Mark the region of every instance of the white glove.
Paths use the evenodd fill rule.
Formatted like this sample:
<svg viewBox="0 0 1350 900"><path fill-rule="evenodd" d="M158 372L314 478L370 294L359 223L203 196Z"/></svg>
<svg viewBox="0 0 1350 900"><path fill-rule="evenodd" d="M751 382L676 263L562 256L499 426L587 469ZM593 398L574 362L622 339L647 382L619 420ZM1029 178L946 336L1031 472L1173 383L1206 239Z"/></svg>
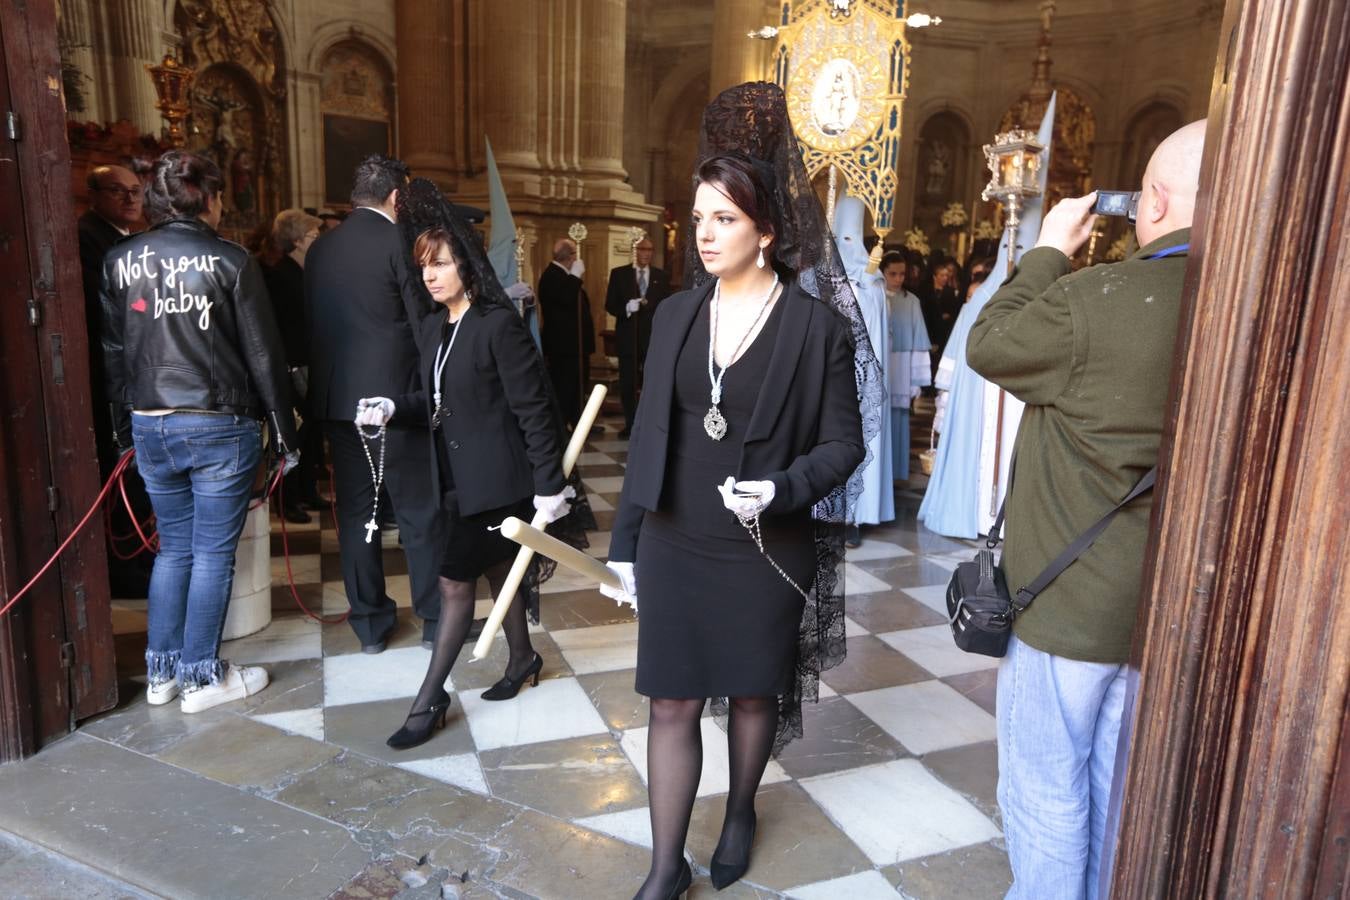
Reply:
<svg viewBox="0 0 1350 900"><path fill-rule="evenodd" d="M300 450L293 450L285 453L282 459L282 474L285 475L290 473L297 466L300 459Z"/></svg>
<svg viewBox="0 0 1350 900"><path fill-rule="evenodd" d="M932 426L932 430L940 434L945 432L946 418L949 391L939 390L936 397L935 404L935 413Z"/></svg>
<svg viewBox="0 0 1350 900"><path fill-rule="evenodd" d="M637 601L634 564L630 562L621 562L611 561L606 563L606 567L617 575L622 584L622 589L616 589L603 584L598 587L601 594L615 600L617 604L628 603L636 612L637 608Z"/></svg>
<svg viewBox="0 0 1350 900"><path fill-rule="evenodd" d="M770 505L775 493L774 483L767 481L735 481L734 476L728 476L725 482L718 486L726 508L739 517L751 518L760 514Z"/></svg>
<svg viewBox="0 0 1350 900"><path fill-rule="evenodd" d="M531 286L524 282L518 282L504 289L509 298L526 307L532 306L535 296Z"/></svg>
<svg viewBox="0 0 1350 900"><path fill-rule="evenodd" d="M584 262L580 257L577 257L569 267L570 274L579 279L583 277L586 269Z"/></svg>
<svg viewBox="0 0 1350 900"><path fill-rule="evenodd" d="M570 507L569 499L576 496L575 488L568 484L560 493L550 496L543 496L537 495L532 499L536 512L543 513L547 518L546 524L554 522L568 514Z"/></svg>
<svg viewBox="0 0 1350 900"><path fill-rule="evenodd" d="M386 425L395 413L395 406L392 400L382 397L373 397L359 399L355 419L356 425L377 427Z"/></svg>
<svg viewBox="0 0 1350 900"><path fill-rule="evenodd" d="M632 299L627 302L626 307L627 314L630 316L636 314L641 309L643 302L641 299Z"/></svg>

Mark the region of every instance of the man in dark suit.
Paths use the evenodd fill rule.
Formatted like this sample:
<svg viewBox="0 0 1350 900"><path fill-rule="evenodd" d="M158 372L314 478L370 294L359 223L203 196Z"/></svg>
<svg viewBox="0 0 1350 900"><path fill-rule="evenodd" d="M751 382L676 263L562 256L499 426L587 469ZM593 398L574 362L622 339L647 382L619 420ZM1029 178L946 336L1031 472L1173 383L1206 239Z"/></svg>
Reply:
<svg viewBox="0 0 1350 900"><path fill-rule="evenodd" d="M396 625L396 606L385 590L382 549L378 534L367 536L376 496L371 467L380 465L379 441L363 445L354 423L359 398L374 396L400 396L415 390L419 383L416 333L421 320L431 309L421 307L414 292L401 289L410 271L395 219L395 200L409 173L403 162L373 155L358 165L351 196L353 211L340 227L319 237L307 252L304 281L305 311L310 330L310 402L313 415L323 420L334 468L343 577L351 612L349 620L366 653L381 653ZM434 638L439 612L438 572L445 529L440 503L430 487L431 456L426 426L401 424L388 426L383 482L393 506L408 566L413 608L422 620L424 644Z"/></svg>
<svg viewBox="0 0 1350 900"><path fill-rule="evenodd" d="M575 426L579 418L589 370L589 358L595 347L595 337L589 302L581 278L584 273L584 265L578 256L576 243L566 238L561 238L555 243L552 260L539 279L538 299L542 323L541 334L543 351L561 412L568 425Z"/></svg>
<svg viewBox="0 0 1350 900"><path fill-rule="evenodd" d="M634 263L611 270L606 297L606 311L616 318L615 336L619 362L619 379L625 426L618 437L626 440L630 435L637 405L643 367L651 334L651 323L657 304L670 294L669 277L665 271L651 266L654 247L650 240L644 237L634 245Z"/></svg>
<svg viewBox="0 0 1350 900"><path fill-rule="evenodd" d="M104 386L99 294L104 254L115 244L139 228L142 222L143 188L137 176L126 167L105 164L91 170L86 179L90 207L78 220L79 248L85 304L96 451L101 475L106 480L119 458L114 439L113 419ZM140 598L147 597L153 555L145 551L129 560L120 560L113 553L108 553L110 582L114 596ZM143 484L135 470L128 470L125 480L132 509L142 522L153 514ZM120 498L112 505L113 531L120 534L130 533L132 527Z"/></svg>

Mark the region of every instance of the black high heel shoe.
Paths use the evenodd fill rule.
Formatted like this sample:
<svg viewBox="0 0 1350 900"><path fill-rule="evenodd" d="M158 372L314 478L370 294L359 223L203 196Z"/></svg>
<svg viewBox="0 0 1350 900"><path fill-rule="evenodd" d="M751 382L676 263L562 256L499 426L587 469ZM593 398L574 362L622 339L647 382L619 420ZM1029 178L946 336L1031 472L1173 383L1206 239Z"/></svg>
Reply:
<svg viewBox="0 0 1350 900"><path fill-rule="evenodd" d="M666 895L666 900L681 900L687 895L692 883L692 871L687 860L682 860L682 868L679 876ZM638 900L640 893L633 900Z"/></svg>
<svg viewBox="0 0 1350 900"><path fill-rule="evenodd" d="M451 700L448 694L442 692L441 698L423 711L411 712L400 729L388 738L386 742L388 746L396 750L410 749L428 741L438 729L444 727Z"/></svg>
<svg viewBox="0 0 1350 900"><path fill-rule="evenodd" d="M513 699L527 680L531 681L533 686L537 686L539 682L539 677L542 667L542 658L536 651L532 663L518 679L505 675L495 684L481 695L482 700L494 701Z"/></svg>
<svg viewBox="0 0 1350 900"><path fill-rule="evenodd" d="M748 869L750 852L753 846L757 822L757 818L752 814L749 837L746 842L744 855L738 860L723 861L718 858L721 852L721 841L710 863L710 879L714 887L719 891L740 879Z"/></svg>

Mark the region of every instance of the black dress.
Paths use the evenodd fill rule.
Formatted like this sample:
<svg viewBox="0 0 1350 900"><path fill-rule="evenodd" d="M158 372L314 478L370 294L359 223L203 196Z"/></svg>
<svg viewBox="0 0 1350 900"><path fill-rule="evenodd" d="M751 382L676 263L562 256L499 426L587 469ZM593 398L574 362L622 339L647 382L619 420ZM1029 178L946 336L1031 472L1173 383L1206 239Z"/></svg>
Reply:
<svg viewBox="0 0 1350 900"><path fill-rule="evenodd" d="M709 305L703 302L679 355L675 373L668 460L658 510L646 512L638 539L635 570L639 606L639 630L636 691L655 698L686 698L776 696L789 690L794 680L798 635L805 600L760 553L749 533L724 505L717 487L738 469L745 431L769 365L786 300L780 296L759 335L725 374L720 408L729 426L723 441L713 441L704 430L703 419L711 403L708 372ZM760 516L765 548L802 589L809 590L816 565L810 509L782 516Z"/></svg>

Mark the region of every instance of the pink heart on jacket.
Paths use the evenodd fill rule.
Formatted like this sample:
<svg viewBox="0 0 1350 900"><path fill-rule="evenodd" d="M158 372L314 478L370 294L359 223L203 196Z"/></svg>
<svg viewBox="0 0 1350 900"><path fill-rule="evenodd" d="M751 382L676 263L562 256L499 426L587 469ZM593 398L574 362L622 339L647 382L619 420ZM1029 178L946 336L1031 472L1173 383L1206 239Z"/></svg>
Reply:
<svg viewBox="0 0 1350 900"><path fill-rule="evenodd" d="M147 310L147 304L144 298L139 298L130 304L130 308L136 312L143 313Z"/></svg>

